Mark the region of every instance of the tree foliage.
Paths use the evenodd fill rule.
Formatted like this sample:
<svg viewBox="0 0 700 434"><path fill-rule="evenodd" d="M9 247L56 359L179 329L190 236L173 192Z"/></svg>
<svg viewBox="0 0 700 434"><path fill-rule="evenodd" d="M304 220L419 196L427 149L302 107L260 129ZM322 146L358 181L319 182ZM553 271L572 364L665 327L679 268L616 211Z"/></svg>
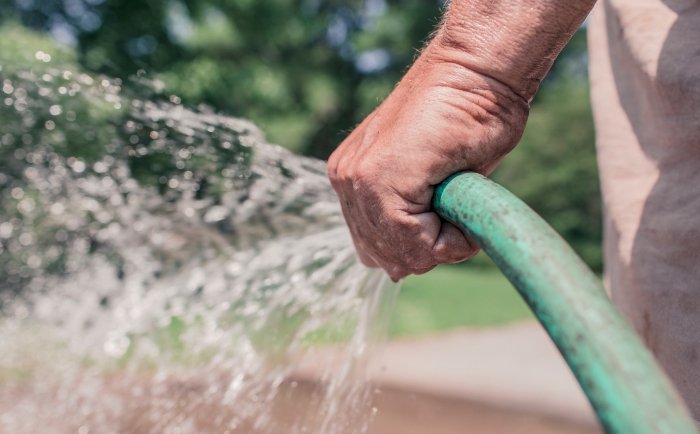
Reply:
<svg viewBox="0 0 700 434"><path fill-rule="evenodd" d="M204 103L231 114L252 119L266 131L270 140L297 151L325 158L338 145L346 131L352 128L388 94L438 20L441 13L439 1L435 0L156 0L133 1L123 0L41 0L15 0L16 8L6 8L5 19L14 17L35 28L45 29L78 46L81 62L91 70L123 78L140 70L161 74L168 91L181 97L185 103L193 105Z"/></svg>

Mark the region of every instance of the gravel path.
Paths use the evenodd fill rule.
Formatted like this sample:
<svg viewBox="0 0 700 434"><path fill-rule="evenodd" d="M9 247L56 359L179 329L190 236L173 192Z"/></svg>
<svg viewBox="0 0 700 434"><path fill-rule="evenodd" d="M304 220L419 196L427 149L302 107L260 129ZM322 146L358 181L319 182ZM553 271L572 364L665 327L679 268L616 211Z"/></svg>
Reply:
<svg viewBox="0 0 700 434"><path fill-rule="evenodd" d="M373 368L373 375L382 385L383 389L398 390L472 403L517 413L535 415L576 424L585 427L597 427L597 423L592 409L570 370L546 333L538 323L530 322L503 327L478 330L469 329L453 331L443 334L411 339L391 341ZM460 431L465 432L511 432L507 431ZM409 413L415 418L418 407Z"/></svg>

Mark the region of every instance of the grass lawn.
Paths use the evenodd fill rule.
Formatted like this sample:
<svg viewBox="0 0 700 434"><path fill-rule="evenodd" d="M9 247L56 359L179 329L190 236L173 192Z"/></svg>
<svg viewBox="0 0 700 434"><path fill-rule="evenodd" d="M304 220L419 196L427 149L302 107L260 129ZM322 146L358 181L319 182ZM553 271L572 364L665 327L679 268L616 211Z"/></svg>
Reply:
<svg viewBox="0 0 700 434"><path fill-rule="evenodd" d="M397 300L390 326L390 337L418 335L461 327L484 327L531 319L535 318L527 306L506 278L495 267L470 267L462 265L443 265L421 276L409 276L403 283L402 288Z"/></svg>

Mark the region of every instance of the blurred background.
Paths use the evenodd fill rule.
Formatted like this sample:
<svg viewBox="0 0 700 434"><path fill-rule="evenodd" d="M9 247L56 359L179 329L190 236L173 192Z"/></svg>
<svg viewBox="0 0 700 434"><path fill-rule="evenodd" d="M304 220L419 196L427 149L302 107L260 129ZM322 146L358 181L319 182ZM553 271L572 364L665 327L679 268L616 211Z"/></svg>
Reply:
<svg viewBox="0 0 700 434"><path fill-rule="evenodd" d="M429 0L0 0L0 39L7 49L36 51L22 45L32 38L49 39L63 48L63 60L78 63L81 68L123 80L123 87L128 88L130 75L158 78L165 93L174 95L188 106L206 105L218 112L250 119L262 128L269 142L279 144L296 153L326 159L347 134L390 93L439 22L446 1ZM588 84L585 24L574 36L555 63L532 104L530 119L521 143L491 176L541 214L598 274L602 271L600 197ZM533 318L512 287L484 254L464 264L440 267L425 275L406 278L389 331L393 339L406 340L463 327L488 329Z"/></svg>

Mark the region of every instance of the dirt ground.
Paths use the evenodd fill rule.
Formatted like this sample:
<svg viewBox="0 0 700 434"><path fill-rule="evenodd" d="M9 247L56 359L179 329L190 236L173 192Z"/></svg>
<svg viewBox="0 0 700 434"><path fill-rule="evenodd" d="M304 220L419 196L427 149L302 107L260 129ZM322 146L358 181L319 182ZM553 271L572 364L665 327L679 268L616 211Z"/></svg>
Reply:
<svg viewBox="0 0 700 434"><path fill-rule="evenodd" d="M421 394L414 394L396 390L384 389L375 397L374 404L378 411L369 432L371 434L598 434L603 432L595 428L577 425L570 422L523 413L508 411L473 402Z"/></svg>
<svg viewBox="0 0 700 434"><path fill-rule="evenodd" d="M246 413L255 407L222 405L222 399L207 399L208 384L200 381L169 382L160 384L160 390L142 381L120 377L106 378L95 392L78 400L55 389L31 390L25 387L9 388L0 391L0 433L15 434L84 434L88 433L121 434L316 434L324 432L314 420L318 412L319 388L312 382L288 381L281 384L276 398L262 416L246 417ZM600 434L596 429L550 418L500 409L469 401L413 393L392 389L381 389L374 392L371 407L377 408L366 434ZM333 432L345 434L360 432L357 425ZM139 393L133 394L134 387L140 389Z"/></svg>

